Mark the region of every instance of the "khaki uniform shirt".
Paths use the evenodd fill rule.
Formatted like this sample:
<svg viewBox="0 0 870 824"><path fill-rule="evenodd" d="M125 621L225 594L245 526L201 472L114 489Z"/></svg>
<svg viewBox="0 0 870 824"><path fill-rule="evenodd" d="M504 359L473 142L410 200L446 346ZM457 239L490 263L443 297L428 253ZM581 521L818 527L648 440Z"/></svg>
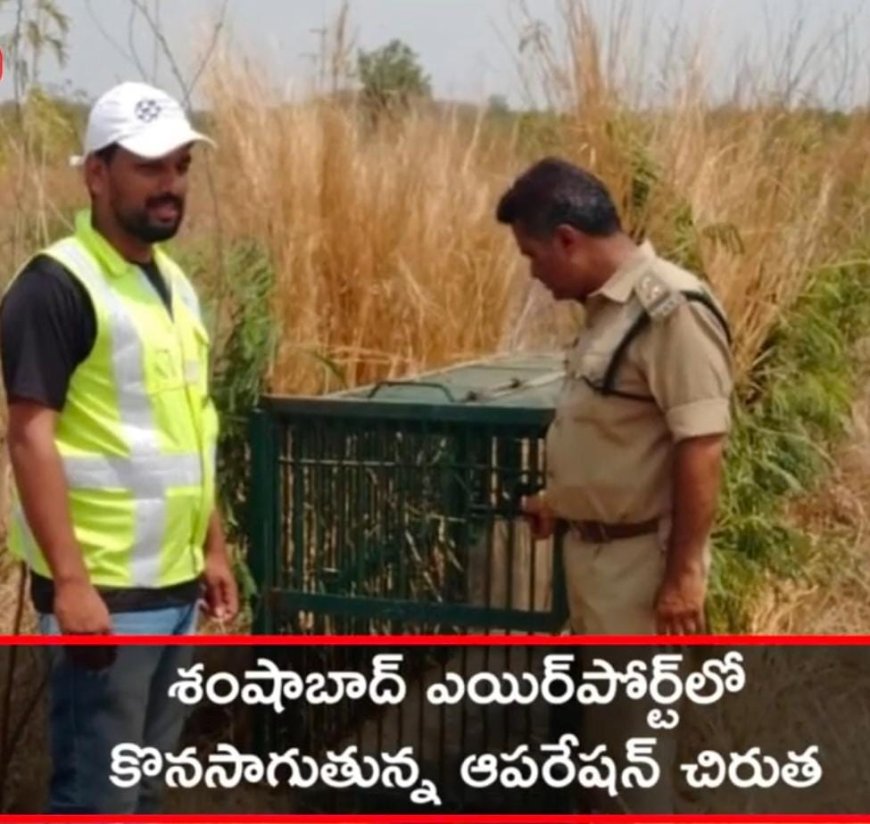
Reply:
<svg viewBox="0 0 870 824"><path fill-rule="evenodd" d="M547 439L547 498L557 515L565 519L632 523L654 518L669 519L672 503L671 472L675 442L691 437L727 433L731 422L732 360L725 331L707 305L682 299L681 290L710 292L698 277L658 257L648 242L586 302L586 327L568 353L566 380ZM599 394L585 381L600 382L619 342L646 306L652 320L626 350L613 387L617 391L645 397L646 401Z"/></svg>

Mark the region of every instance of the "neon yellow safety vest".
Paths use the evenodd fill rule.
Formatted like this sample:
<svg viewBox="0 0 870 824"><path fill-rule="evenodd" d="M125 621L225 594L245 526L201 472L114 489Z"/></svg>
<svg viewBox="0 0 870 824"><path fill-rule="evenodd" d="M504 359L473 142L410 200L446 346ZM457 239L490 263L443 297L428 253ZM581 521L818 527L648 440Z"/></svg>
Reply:
<svg viewBox="0 0 870 824"><path fill-rule="evenodd" d="M65 470L72 524L93 584L108 587L164 587L192 580L203 570L204 542L215 499L215 455L219 421L208 391L209 336L202 321L197 295L181 269L157 246L154 258L171 290L172 317L140 268L126 261L92 226L89 209L77 214L75 233L43 250L62 264L81 282L92 300L96 317L96 338L91 352L73 373L65 405L59 415L55 439ZM10 532L10 549L41 575L51 578L51 572L16 501Z"/></svg>

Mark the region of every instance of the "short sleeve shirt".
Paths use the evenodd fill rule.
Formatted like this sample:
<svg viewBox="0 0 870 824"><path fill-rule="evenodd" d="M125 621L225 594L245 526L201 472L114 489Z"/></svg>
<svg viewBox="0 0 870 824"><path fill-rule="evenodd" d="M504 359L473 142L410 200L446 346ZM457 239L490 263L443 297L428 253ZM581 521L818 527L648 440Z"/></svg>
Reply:
<svg viewBox="0 0 870 824"><path fill-rule="evenodd" d="M701 302L679 300L681 291L705 292L723 316L725 312L698 277L658 257L648 241L604 286L586 300L586 326L567 355L565 384L547 440L548 467L547 494L558 515L568 519L628 523L668 517L672 506L671 475L675 445L683 439L709 435L727 435L731 425L730 400L733 387L733 366L727 332L713 311ZM677 298L674 309L660 318L654 318L626 349L613 388L621 394L605 396L592 387L601 383L617 346L643 310L642 291L650 285Z"/></svg>
<svg viewBox="0 0 870 824"><path fill-rule="evenodd" d="M11 399L29 400L60 412L64 405L70 381L75 370L88 356L95 342L97 330L95 312L86 288L59 262L48 255L36 255L25 267L13 282L4 298L0 312L0 343L3 355L3 377L6 393ZM170 291L156 264L152 262L141 267L166 307L171 312Z"/></svg>

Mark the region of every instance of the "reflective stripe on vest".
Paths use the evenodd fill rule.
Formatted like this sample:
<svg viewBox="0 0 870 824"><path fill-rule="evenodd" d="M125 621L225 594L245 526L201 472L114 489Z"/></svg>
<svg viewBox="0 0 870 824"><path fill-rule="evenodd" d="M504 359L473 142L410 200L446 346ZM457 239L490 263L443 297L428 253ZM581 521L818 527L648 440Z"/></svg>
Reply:
<svg viewBox="0 0 870 824"><path fill-rule="evenodd" d="M119 456L60 453L69 490L116 490L126 492L133 498L133 543L129 560L129 585L143 587L160 586L162 551L167 523L167 491L181 487L200 487L205 483L203 461L208 458L200 453L168 454L161 451L160 436L148 398L144 362L144 349L140 334L125 302L110 285L99 264L81 242L73 237L55 243L48 252L66 264L101 303L110 340L120 430L129 452L129 456ZM21 530L21 549L32 566L37 544L18 504L15 509L17 525ZM200 314L196 296L183 278L173 277L171 283L186 307L199 319ZM140 268L139 275L151 290L151 285ZM185 363L185 373L192 364Z"/></svg>
<svg viewBox="0 0 870 824"><path fill-rule="evenodd" d="M202 321L201 311L198 299L190 284L183 278L176 277L172 279L172 286L176 288L178 296L188 309L198 320ZM172 261L166 260L167 267L175 272L177 267Z"/></svg>

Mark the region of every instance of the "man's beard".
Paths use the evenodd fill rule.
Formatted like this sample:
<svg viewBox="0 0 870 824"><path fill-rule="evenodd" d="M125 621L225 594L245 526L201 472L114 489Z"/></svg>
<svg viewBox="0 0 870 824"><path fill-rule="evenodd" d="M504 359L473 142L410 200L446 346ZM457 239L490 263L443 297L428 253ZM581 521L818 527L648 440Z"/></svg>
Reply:
<svg viewBox="0 0 870 824"><path fill-rule="evenodd" d="M158 243L174 237L177 233L184 216L184 199L173 196L166 195L147 202L145 209L125 212L115 208L116 218L125 231L145 243ZM170 202L178 208L177 218L170 223L158 222L149 215L149 208L153 208Z"/></svg>

